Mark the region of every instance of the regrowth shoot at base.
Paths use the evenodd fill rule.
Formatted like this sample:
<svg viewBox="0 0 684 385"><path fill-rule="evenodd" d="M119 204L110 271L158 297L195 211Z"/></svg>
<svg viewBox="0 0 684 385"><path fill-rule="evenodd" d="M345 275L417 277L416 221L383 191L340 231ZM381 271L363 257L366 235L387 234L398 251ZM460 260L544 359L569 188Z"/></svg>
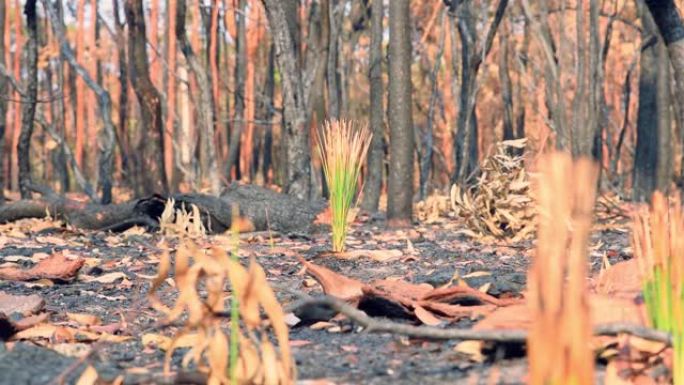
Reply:
<svg viewBox="0 0 684 385"><path fill-rule="evenodd" d="M360 125L348 120L327 121L319 133L318 147L326 180L330 191L330 207L332 215L332 243L333 251L338 252L344 250L348 224L348 216L355 203L356 194L362 165L370 146L372 135L366 125Z"/></svg>

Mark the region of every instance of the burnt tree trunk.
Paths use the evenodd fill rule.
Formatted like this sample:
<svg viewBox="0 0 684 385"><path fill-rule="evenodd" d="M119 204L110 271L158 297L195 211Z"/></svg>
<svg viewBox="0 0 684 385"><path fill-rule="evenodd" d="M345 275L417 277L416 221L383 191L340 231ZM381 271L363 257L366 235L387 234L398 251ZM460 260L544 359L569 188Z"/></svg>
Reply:
<svg viewBox="0 0 684 385"><path fill-rule="evenodd" d="M390 166L388 178L388 219L393 226L403 226L410 225L412 217L414 161L414 131L412 115L412 97L411 66L412 56L411 41L410 0L394 0L390 3L389 14L389 103L390 147Z"/></svg>
<svg viewBox="0 0 684 385"><path fill-rule="evenodd" d="M299 1L295 0L262 0L265 7L276 51L276 59L281 77L283 108L283 137L286 148L286 156L284 162L287 166L284 191L301 199L307 199L311 196L310 166L311 161L309 131L304 90L302 82L302 74L299 56L299 36L296 17Z"/></svg>
<svg viewBox="0 0 684 385"><path fill-rule="evenodd" d="M189 40L186 35L185 21L187 10L187 5L185 0L179 0L177 4L176 23L176 39L196 80L197 85L199 89L199 97L197 109L199 121L200 149L200 180L203 183L208 183L213 194L218 194L220 187L220 181L218 169L216 149L214 138L214 103L209 75L197 56L193 51Z"/></svg>
<svg viewBox="0 0 684 385"><path fill-rule="evenodd" d="M378 211L379 198L381 193L383 177L384 143L384 108L383 104L384 90L382 75L382 62L383 58L382 49L384 8L382 0L372 0L371 9L371 35L369 79L370 85L370 124L373 135L371 145L368 153L367 168L367 178L364 188L364 196L361 208L370 212Z"/></svg>
<svg viewBox="0 0 684 385"><path fill-rule="evenodd" d="M8 101L4 98L0 98L0 205L4 204L5 200L4 191L4 169L4 147L7 119ZM6 11L6 0L0 0L0 58L5 58L5 33ZM4 76L0 76L0 94L7 95L8 89L8 79Z"/></svg>
<svg viewBox="0 0 684 385"><path fill-rule="evenodd" d="M118 54L118 69L120 92L118 103L118 129L115 134L121 158L121 165L122 173L127 180L131 182L130 168L129 161L130 160L128 142L128 83L127 62L124 29L124 23L120 20L119 9L119 0L112 0L112 6L114 10L114 19L116 30L116 43Z"/></svg>
<svg viewBox="0 0 684 385"><path fill-rule="evenodd" d="M145 194L168 191L168 180L164 165L163 125L160 95L150 79L146 39L146 31L142 0L125 0L125 11L128 28L129 73L132 86L140 104L142 123L141 131L145 133L138 145L138 153L140 157L143 175L143 184L142 189Z"/></svg>
<svg viewBox="0 0 684 385"><path fill-rule="evenodd" d="M27 54L25 66L27 74L27 82L25 99L22 105L22 124L17 149L19 169L19 186L22 199L27 199L31 197L31 192L30 188L31 182L30 148L36 110L38 85L37 72L38 48L38 30L37 19L36 0L29 0L25 3L24 12L27 22L27 35L26 50Z"/></svg>
<svg viewBox="0 0 684 385"><path fill-rule="evenodd" d="M663 42L657 34L656 28L650 13L643 11L642 18L644 41L652 40L648 47L642 51L640 64L641 70L639 82L639 99L637 125L637 138L634 163L633 178L633 198L638 201L649 201L654 191L659 190L666 192L671 169L670 132L669 65L667 61L667 53Z"/></svg>
<svg viewBox="0 0 684 385"><path fill-rule="evenodd" d="M645 3L653 17L655 24L660 32L664 41L667 46L671 64L674 71L674 75L676 82L676 93L678 106L679 111L684 111L684 23L674 1L672 0L645 0ZM680 175L680 185L684 180L684 167ZM680 119L684 119L684 113L680 113ZM679 126L684 128L684 122L680 122ZM681 163L684 164L684 156Z"/></svg>
<svg viewBox="0 0 684 385"><path fill-rule="evenodd" d="M232 167L235 167L235 179L240 180L240 168L238 164L240 147L240 138L243 130L246 124L245 119L245 88L247 61L246 13L246 0L239 0L238 7L235 11L237 37L236 41L235 84L234 119L228 145L227 175L230 180Z"/></svg>

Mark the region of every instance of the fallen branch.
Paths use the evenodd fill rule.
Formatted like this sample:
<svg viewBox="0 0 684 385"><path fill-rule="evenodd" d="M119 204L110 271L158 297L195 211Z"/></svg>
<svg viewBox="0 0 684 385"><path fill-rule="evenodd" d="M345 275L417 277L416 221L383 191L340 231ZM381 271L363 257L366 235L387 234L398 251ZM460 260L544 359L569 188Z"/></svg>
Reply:
<svg viewBox="0 0 684 385"><path fill-rule="evenodd" d="M442 340L474 340L515 343L526 343L528 332L524 330L484 330L462 329L444 329L428 326L417 326L385 320L377 319L369 316L352 305L330 296L324 296L315 298L306 298L287 307L291 311L306 306L327 306L344 315L364 328L364 332L391 333L416 338L422 338ZM594 336L616 336L620 334L626 334L645 339L664 343L670 347L672 343L672 338L670 334L643 326L623 323L600 324L594 328Z"/></svg>

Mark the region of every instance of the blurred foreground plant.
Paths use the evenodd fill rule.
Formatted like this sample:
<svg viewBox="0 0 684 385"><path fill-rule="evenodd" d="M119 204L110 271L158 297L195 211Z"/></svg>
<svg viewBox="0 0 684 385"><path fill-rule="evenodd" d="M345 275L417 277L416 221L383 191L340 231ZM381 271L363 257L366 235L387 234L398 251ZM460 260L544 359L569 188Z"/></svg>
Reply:
<svg viewBox="0 0 684 385"><path fill-rule="evenodd" d="M185 320L184 327L176 333L166 351L164 371L169 374L171 358L175 349L189 339L194 341L182 361L184 367L194 362L198 369L208 375L208 384L294 384L294 372L288 338L288 329L285 323L283 311L267 281L264 271L253 259L247 269L221 249L202 250L190 241L184 241L178 248L175 261L175 287L179 290L178 298L172 308L167 307L157 296L157 292L169 275L171 263L168 251L161 255L158 275L153 282L149 296L152 307L166 315L164 322L169 323L179 320ZM227 313L225 307L225 282L231 283L232 291L231 311ZM225 315L230 315L230 342L224 331ZM273 333L278 346L278 351L269 337ZM262 310L269 322L262 322Z"/></svg>
<svg viewBox="0 0 684 385"><path fill-rule="evenodd" d="M537 194L538 204L538 241L533 264L528 273L529 295L528 301L532 314L532 323L528 338L528 354L530 365L530 385L581 385L594 383L594 357L590 346L592 333L586 283L587 275L587 250L594 206L598 168L588 159L573 160L569 154L555 153L543 157L539 164L540 175Z"/></svg>
<svg viewBox="0 0 684 385"><path fill-rule="evenodd" d="M349 214L355 203L358 182L362 166L371 142L372 134L365 125L359 125L347 120L327 121L319 134L318 147L326 180L330 193L330 207L332 215L331 225L332 229L332 246L334 252L344 251L348 225Z"/></svg>
<svg viewBox="0 0 684 385"><path fill-rule="evenodd" d="M684 384L684 219L679 199L674 199L670 202L661 193L657 192L653 195L652 208L642 207L634 217L632 238L635 257L639 267L644 299L651 324L655 328L670 333L672 337L674 354L672 371L673 383L677 385Z"/></svg>

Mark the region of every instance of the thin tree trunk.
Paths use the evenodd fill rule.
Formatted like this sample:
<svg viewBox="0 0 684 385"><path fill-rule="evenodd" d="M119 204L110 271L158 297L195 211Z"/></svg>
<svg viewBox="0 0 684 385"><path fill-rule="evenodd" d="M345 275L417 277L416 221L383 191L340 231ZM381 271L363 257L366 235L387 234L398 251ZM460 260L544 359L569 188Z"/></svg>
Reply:
<svg viewBox="0 0 684 385"><path fill-rule="evenodd" d="M147 128L141 138L137 148L144 166L143 192L147 194L162 192L168 192L168 180L164 165L164 143L163 139L164 131L162 121L161 98L150 77L145 24L142 0L125 0L125 11L128 27L129 72L134 90L140 104L142 120L142 127Z"/></svg>
<svg viewBox="0 0 684 385"><path fill-rule="evenodd" d="M414 138L412 112L412 98L411 65L412 58L411 39L410 0L394 0L390 3L389 14L389 96L390 154L391 159L388 180L388 219L391 226L406 226L411 224L412 217L414 181Z"/></svg>
<svg viewBox="0 0 684 385"><path fill-rule="evenodd" d="M103 131L99 161L99 179L98 184L101 191L101 203L106 204L111 202L113 156L115 133L115 129L111 119L111 100L108 92L101 87L98 83L91 78L86 69L77 62L73 52L66 37L62 20L58 18L58 14L55 9L53 3L49 0L42 0L43 7L49 16L53 31L60 45L60 53L69 63L74 72L76 72L95 93L97 96L101 114L103 119Z"/></svg>
<svg viewBox="0 0 684 385"><path fill-rule="evenodd" d="M239 0L238 6L235 10L236 28L237 35L236 44L235 75L234 114L234 120L229 140L229 146L227 166L227 174L229 178L234 174L236 179L240 179L240 168L238 165L238 155L240 151L240 138L246 124L245 119L245 88L247 61L247 47L246 24L246 0ZM235 169L232 175L233 167Z"/></svg>
<svg viewBox="0 0 684 385"><path fill-rule="evenodd" d="M177 6L176 0L168 0L167 16L168 24L166 32L167 40L167 59L168 69L166 75L167 102L165 126L165 145L171 146L173 142L174 131L174 123L177 115L176 111L176 78L177 70L176 66L177 50L177 40L175 35ZM176 152L171 150L171 148L166 148L168 154L166 161L173 165ZM176 171L171 179L173 180L173 185L176 186L179 179L178 170L172 166L169 168Z"/></svg>
<svg viewBox="0 0 684 385"><path fill-rule="evenodd" d="M4 171L5 136L7 119L8 102L6 98L0 98L0 205L4 204L5 200L4 191L5 184ZM5 33L8 21L6 10L7 5L6 0L0 0L0 62L5 65L6 54ZM7 77L3 76L0 76L0 95L8 95Z"/></svg>
<svg viewBox="0 0 684 385"><path fill-rule="evenodd" d="M199 89L199 99L197 102L197 112L199 117L200 153L200 181L209 185L213 194L219 194L221 183L218 169L216 148L214 140L214 103L209 76L196 55L186 35L185 22L187 9L186 0L178 0L176 24L176 38L179 45L193 74Z"/></svg>
<svg viewBox="0 0 684 385"><path fill-rule="evenodd" d="M384 108L383 104L384 90L382 75L382 67L383 55L382 51L384 7L382 0L372 0L371 17L371 36L369 77L370 87L370 124L373 136L368 154L367 169L367 179L364 186L364 196L361 208L372 213L377 211L382 188L384 151Z"/></svg>
<svg viewBox="0 0 684 385"><path fill-rule="evenodd" d="M124 23L120 20L119 9L119 0L112 0L112 6L114 10L114 18L116 29L116 42L118 54L118 72L120 88L120 92L118 100L118 130L115 131L116 141L120 150L122 174L127 179L132 177L129 161L130 162L128 135L128 78L124 28Z"/></svg>
<svg viewBox="0 0 684 385"><path fill-rule="evenodd" d="M339 65L340 44L339 44L344 11L339 0L329 0L327 18L329 26L329 37L327 55L327 65L326 74L328 94L328 117L331 119L339 119L341 108L341 97Z"/></svg>
<svg viewBox="0 0 684 385"><path fill-rule="evenodd" d="M299 54L299 33L297 19L298 0L262 0L266 10L276 51L276 59L281 77L283 108L284 133L283 137L286 148L286 160L287 169L284 191L301 199L307 199L311 196L310 153L309 131L307 115L307 102L305 98Z"/></svg>
<svg viewBox="0 0 684 385"><path fill-rule="evenodd" d="M37 19L36 0L27 0L24 7L24 12L27 22L27 33L26 50L27 54L25 66L27 73L26 84L27 82L25 99L22 105L22 126L17 149L19 169L19 186L22 199L31 199L31 191L30 187L31 183L30 147L37 102L38 81L37 77L38 43L38 30Z"/></svg>

